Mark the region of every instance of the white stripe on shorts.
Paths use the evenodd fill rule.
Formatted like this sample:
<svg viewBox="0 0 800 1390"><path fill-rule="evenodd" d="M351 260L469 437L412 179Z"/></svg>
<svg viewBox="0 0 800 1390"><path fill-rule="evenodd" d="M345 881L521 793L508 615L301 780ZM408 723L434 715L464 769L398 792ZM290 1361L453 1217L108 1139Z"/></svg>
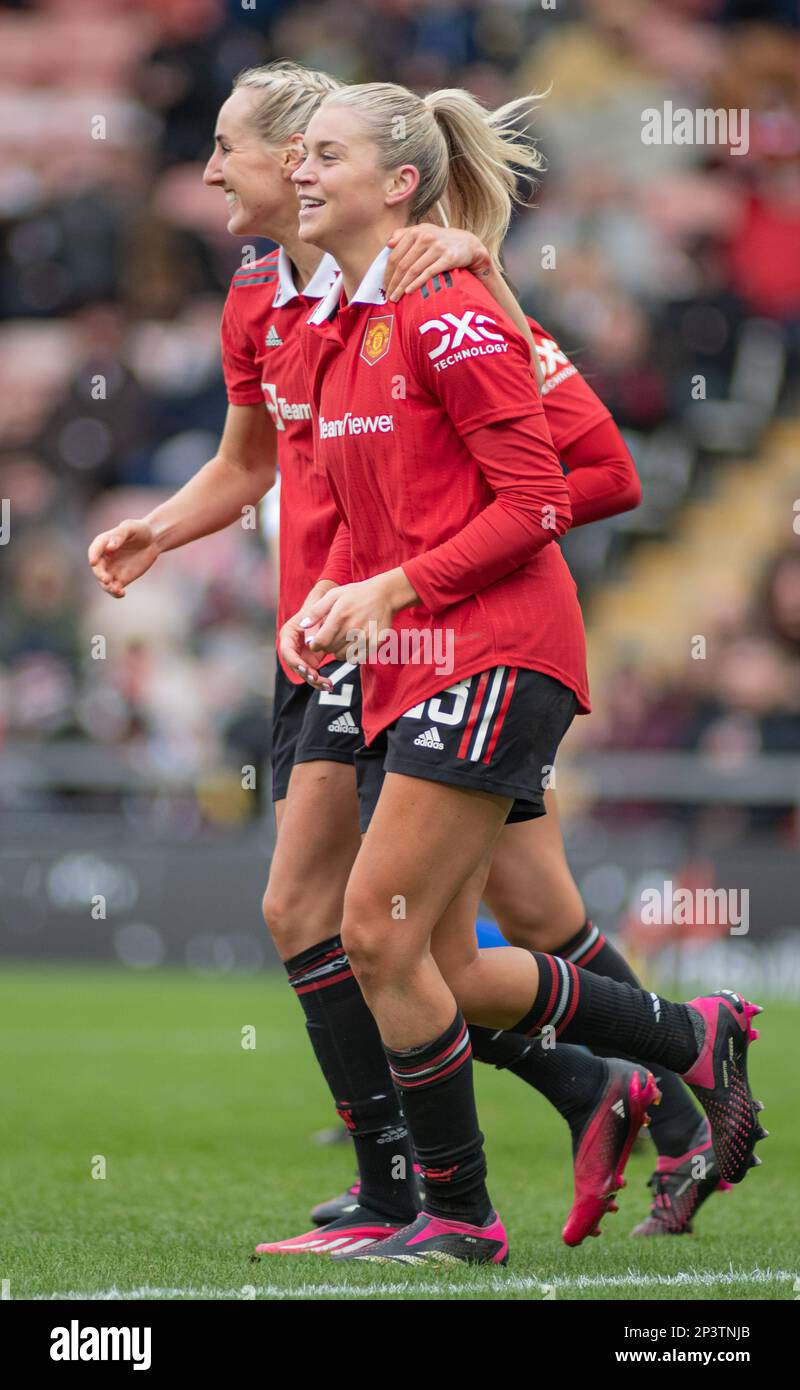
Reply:
<svg viewBox="0 0 800 1390"><path fill-rule="evenodd" d="M472 752L469 755L469 760L476 761L480 759L489 726L494 715L502 684L507 669L504 665L495 669L485 712L474 737Z"/></svg>

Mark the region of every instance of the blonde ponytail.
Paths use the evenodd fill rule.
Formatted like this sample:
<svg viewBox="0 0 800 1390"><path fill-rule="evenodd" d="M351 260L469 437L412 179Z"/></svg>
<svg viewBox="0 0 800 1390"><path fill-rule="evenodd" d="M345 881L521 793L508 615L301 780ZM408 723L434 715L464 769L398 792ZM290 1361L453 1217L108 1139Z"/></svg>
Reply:
<svg viewBox="0 0 800 1390"><path fill-rule="evenodd" d="M513 101L491 113L464 89L444 89L423 98L396 84L372 83L344 87L325 100L325 105L347 106L359 116L379 153L380 166L388 170L407 163L416 167L421 179L408 211L412 224L429 218L466 229L479 237L497 261L515 203L529 203L536 173L544 163L531 137L514 123L531 115L539 98L534 96ZM529 185L527 192L520 192L520 175Z"/></svg>
<svg viewBox="0 0 800 1390"><path fill-rule="evenodd" d="M444 89L425 96L424 103L431 111L446 141L449 166L449 179L444 201L447 222L476 234L496 261L507 232L514 204L529 204L537 182L535 174L543 168L543 159L526 130L516 123L529 120L538 97L517 99L492 112L487 111L475 98L462 89Z"/></svg>
<svg viewBox="0 0 800 1390"><path fill-rule="evenodd" d="M337 79L323 72L309 69L291 60L280 60L244 70L234 79L233 90L246 89L257 91L258 95L250 116L250 122L261 139L268 145L283 146L295 134L304 133L310 120L324 100L341 89L342 85Z"/></svg>

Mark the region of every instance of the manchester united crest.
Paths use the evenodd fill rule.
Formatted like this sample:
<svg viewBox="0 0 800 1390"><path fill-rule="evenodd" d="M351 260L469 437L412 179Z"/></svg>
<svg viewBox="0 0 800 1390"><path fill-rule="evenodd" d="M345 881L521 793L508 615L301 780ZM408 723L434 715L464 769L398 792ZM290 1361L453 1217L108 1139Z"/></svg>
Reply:
<svg viewBox="0 0 800 1390"><path fill-rule="evenodd" d="M390 346L393 324L393 316L388 315L370 317L367 324L360 353L361 358L370 365L374 365L387 355Z"/></svg>

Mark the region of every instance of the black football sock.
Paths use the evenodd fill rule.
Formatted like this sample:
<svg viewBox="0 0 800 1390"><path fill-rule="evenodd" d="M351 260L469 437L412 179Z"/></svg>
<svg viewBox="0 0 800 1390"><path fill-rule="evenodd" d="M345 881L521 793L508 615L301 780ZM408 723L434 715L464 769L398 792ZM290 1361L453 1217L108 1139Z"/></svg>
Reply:
<svg viewBox="0 0 800 1390"><path fill-rule="evenodd" d="M468 1030L460 1011L451 1026L440 1036L422 1046L400 1051L386 1049L386 1056L402 1102L423 1179L425 1195L424 1210L443 1219L483 1225L493 1212L485 1183L486 1171L482 1134L479 1128L473 1090L471 1045Z"/></svg>
<svg viewBox="0 0 800 1390"><path fill-rule="evenodd" d="M586 1123L606 1082L608 1073L605 1063L598 1057L582 1048L559 1042L557 1046L546 1047L540 1038L529 1039L521 1035L470 1025L469 1029L474 1057L478 1060L512 1072L542 1094L559 1112L569 1125L574 1153Z"/></svg>
<svg viewBox="0 0 800 1390"><path fill-rule="evenodd" d="M510 1031L534 1035L547 1029L550 1036L566 1041L624 1051L635 1058L646 1057L679 1072L688 1071L698 1057L705 1030L701 1016L683 1004L675 1004L656 994L591 973L557 957L533 951L539 971L539 985L531 1009Z"/></svg>
<svg viewBox="0 0 800 1390"><path fill-rule="evenodd" d="M338 1112L353 1138L361 1185L359 1202L401 1222L414 1220L418 1206L414 1160L407 1131L376 1024L353 974L338 935L303 952L285 962L289 980L304 1011L310 1040Z"/></svg>
<svg viewBox="0 0 800 1390"><path fill-rule="evenodd" d="M650 1107L649 1116L651 1122L650 1133L660 1155L678 1158L692 1146L703 1118L690 1093L676 1074L660 1065L654 1073L662 1096L661 1104ZM622 955L588 919L579 932L551 953L583 969L641 989L640 981ZM597 1048L598 1055L615 1056L611 1048ZM640 1062L642 1058L625 1058ZM650 1061L644 1061L650 1068Z"/></svg>

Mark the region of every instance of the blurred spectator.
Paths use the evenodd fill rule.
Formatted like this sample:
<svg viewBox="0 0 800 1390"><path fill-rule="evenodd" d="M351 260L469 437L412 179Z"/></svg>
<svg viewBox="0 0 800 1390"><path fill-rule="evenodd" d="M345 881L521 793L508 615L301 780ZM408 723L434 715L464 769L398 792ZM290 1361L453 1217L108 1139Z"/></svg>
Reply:
<svg viewBox="0 0 800 1390"><path fill-rule="evenodd" d="M769 567L764 584L764 610L772 635L787 650L800 658L800 550L794 549L780 553Z"/></svg>

